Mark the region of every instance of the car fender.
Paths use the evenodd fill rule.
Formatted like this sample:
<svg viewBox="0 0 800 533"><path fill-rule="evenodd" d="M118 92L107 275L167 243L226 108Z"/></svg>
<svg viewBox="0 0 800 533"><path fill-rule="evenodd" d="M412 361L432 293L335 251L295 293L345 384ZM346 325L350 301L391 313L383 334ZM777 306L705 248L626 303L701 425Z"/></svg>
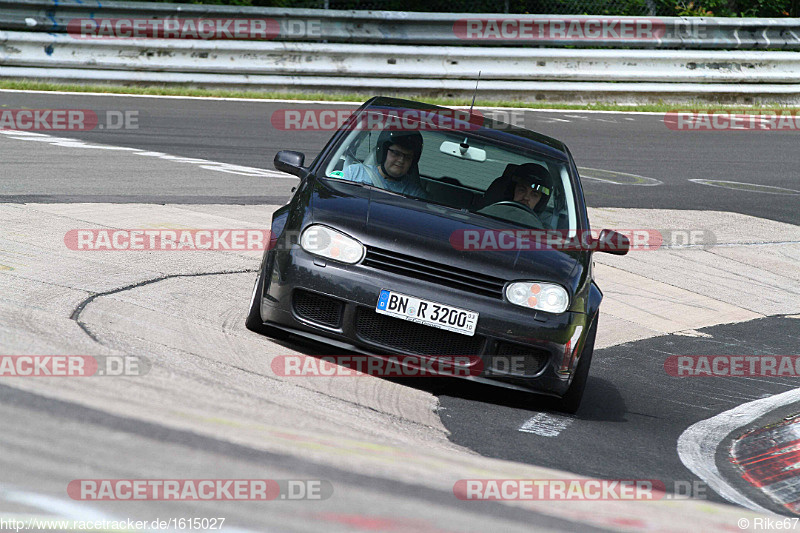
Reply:
<svg viewBox="0 0 800 533"><path fill-rule="evenodd" d="M596 315L599 309L603 296L602 292L593 280L592 280L590 284L586 307L586 313L590 318Z"/></svg>

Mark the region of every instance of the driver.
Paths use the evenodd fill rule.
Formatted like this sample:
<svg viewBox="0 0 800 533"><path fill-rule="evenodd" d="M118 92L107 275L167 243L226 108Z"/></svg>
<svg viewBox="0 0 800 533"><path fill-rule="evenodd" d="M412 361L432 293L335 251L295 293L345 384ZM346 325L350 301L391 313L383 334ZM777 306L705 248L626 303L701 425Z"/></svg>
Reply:
<svg viewBox="0 0 800 533"><path fill-rule="evenodd" d="M378 165L353 164L347 167L342 178L380 187L394 192L417 197L424 197L425 193L421 187L419 177L418 164L423 148L423 138L419 132L397 131L385 130L379 135L376 150L376 159Z"/></svg>
<svg viewBox="0 0 800 533"><path fill-rule="evenodd" d="M552 191L551 179L548 171L540 165L532 163L527 163L519 166L515 169L511 180L514 185L512 200L525 206L532 210L536 214L541 216L550 198Z"/></svg>

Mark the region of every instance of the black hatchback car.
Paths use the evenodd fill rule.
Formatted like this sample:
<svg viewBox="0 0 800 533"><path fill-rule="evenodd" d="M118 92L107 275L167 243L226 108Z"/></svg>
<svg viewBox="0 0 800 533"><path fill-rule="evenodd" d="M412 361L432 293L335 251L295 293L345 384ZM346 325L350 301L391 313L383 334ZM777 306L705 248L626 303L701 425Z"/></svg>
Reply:
<svg viewBox="0 0 800 533"><path fill-rule="evenodd" d="M304 166L304 155L284 150L275 156L275 167L302 179L289 203L273 213L270 247L263 256L246 324L249 329L279 338L293 334L334 345L349 351L381 357L405 353L431 358L469 355L477 365L467 379L557 397L564 412L575 412L580 405L590 366L602 294L591 276L596 242L617 243L605 250L622 255L629 249L626 237L606 229L592 241L580 178L570 152L561 141L471 113L404 100L376 96L364 104L341 126L311 165Z"/></svg>

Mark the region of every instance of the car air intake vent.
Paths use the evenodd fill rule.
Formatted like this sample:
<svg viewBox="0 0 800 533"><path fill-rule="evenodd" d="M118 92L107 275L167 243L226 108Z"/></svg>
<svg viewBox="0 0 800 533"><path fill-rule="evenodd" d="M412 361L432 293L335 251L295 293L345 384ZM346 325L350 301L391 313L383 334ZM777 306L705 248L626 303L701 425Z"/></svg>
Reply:
<svg viewBox="0 0 800 533"><path fill-rule="evenodd" d="M362 264L369 267L437 284L451 287L472 293L502 299L502 292L506 281L502 279L436 262L387 250L372 247L368 247L365 258Z"/></svg>
<svg viewBox="0 0 800 533"><path fill-rule="evenodd" d="M451 356L462 355L471 356L480 354L484 343L484 336L468 336L435 328L380 314L369 308L359 307L356 314L356 334L364 341L381 346L386 349L409 353L417 355L446 355Z"/></svg>
<svg viewBox="0 0 800 533"><path fill-rule="evenodd" d="M488 374L492 373L496 374L530 376L538 374L547 363L551 354L548 351L525 345L500 341L497 346L496 352L497 356L492 356L486 372Z"/></svg>
<svg viewBox="0 0 800 533"><path fill-rule="evenodd" d="M294 291L293 300L293 305L295 313L300 317L313 322L332 327L339 327L341 323L344 305L342 301L331 297L299 289Z"/></svg>

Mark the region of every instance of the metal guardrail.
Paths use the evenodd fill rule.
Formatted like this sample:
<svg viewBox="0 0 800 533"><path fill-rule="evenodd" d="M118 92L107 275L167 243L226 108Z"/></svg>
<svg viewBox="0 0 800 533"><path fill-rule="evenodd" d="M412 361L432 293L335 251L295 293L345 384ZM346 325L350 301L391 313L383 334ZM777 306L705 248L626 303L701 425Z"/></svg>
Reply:
<svg viewBox="0 0 800 533"><path fill-rule="evenodd" d="M186 4L168 4L140 2L85 2L77 0L0 0L0 30L65 33L71 20L79 18L134 18L158 20L206 17L264 17L274 19L284 28L299 27L313 20L315 32L285 32L276 39L283 40L368 44L375 43L420 45L545 47L577 46L586 47L682 49L745 49L800 50L800 18L771 19L652 17L617 17L435 13L271 8ZM655 38L627 38L611 35L583 38L583 30L594 22L611 18L621 23L642 24L653 23ZM480 34L488 38L467 37L463 32L466 21L501 22L505 20L526 24L534 30L534 38L502 38L503 30L484 23ZM559 31L559 21L570 21ZM535 30L543 27L556 30L540 32ZM569 23L574 21L578 26L570 30Z"/></svg>
<svg viewBox="0 0 800 533"><path fill-rule="evenodd" d="M608 81L610 77L617 82L754 83L800 83L800 54L781 52L691 51L665 51L655 54L650 50L554 49L487 48L378 45L257 41L220 41L153 39L114 39L80 40L64 34L47 34L35 32L0 32L0 41L5 45L0 54L0 64L5 66L144 71L242 75L268 74L279 76L323 76L339 78L341 86L348 86L356 78L463 80L474 80L479 70L483 81Z"/></svg>

